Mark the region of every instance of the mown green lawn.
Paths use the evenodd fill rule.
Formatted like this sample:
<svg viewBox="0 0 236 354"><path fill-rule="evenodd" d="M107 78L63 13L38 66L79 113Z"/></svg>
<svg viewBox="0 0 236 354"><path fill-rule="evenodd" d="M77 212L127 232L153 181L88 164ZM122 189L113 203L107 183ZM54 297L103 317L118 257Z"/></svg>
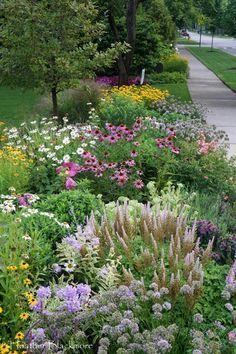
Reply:
<svg viewBox="0 0 236 354"><path fill-rule="evenodd" d="M176 84L154 84L154 86L159 88L162 90L168 90L170 94L179 98L183 101L191 101L191 97L188 88L187 83L178 83Z"/></svg>
<svg viewBox="0 0 236 354"><path fill-rule="evenodd" d="M233 90L236 91L236 57L222 51L223 50L215 49L211 50L210 48L193 48L188 47L187 49L201 61L205 65L211 70L228 86Z"/></svg>
<svg viewBox="0 0 236 354"><path fill-rule="evenodd" d="M26 91L19 89L12 89L5 87L0 87L0 121L4 122L9 126L18 126L25 121L29 121L34 119L35 111L35 106L40 96L32 91ZM181 100L186 101L192 100L191 99L188 89L187 84L180 83L182 84L155 84L155 86L163 90L169 90L170 94L180 98Z"/></svg>
<svg viewBox="0 0 236 354"><path fill-rule="evenodd" d="M180 37L177 39L177 44L192 45L199 45L199 42L189 39Z"/></svg>
<svg viewBox="0 0 236 354"><path fill-rule="evenodd" d="M12 89L5 87L0 87L0 121L4 122L10 126L18 126L24 121L33 119L32 115L33 115L35 105L38 99L38 95L32 91L24 91L20 89Z"/></svg>

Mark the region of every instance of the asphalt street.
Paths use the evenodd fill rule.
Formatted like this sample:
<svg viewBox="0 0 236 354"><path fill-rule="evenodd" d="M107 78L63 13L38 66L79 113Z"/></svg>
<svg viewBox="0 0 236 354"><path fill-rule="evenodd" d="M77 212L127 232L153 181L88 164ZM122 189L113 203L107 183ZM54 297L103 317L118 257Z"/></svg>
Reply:
<svg viewBox="0 0 236 354"><path fill-rule="evenodd" d="M222 38L218 37L214 37L214 47L225 51L231 54L236 56L236 39L232 38L228 38L226 37ZM202 35L202 46L205 46L210 47L211 45L211 41L212 39L210 35ZM187 32L190 34L190 38L195 41L199 42L200 35L197 33L191 32Z"/></svg>

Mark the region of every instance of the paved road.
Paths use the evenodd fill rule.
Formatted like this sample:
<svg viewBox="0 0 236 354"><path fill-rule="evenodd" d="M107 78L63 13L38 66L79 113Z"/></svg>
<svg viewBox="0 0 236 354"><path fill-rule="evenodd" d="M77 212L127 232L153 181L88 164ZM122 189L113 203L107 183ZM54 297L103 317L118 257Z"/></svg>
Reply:
<svg viewBox="0 0 236 354"><path fill-rule="evenodd" d="M231 54L236 56L236 39L230 38L223 38L215 37L214 40L214 47L217 48L221 49ZM211 45L211 36L207 35L202 35L202 45L210 47ZM191 39L196 41L199 42L200 35L198 33L190 32L189 32Z"/></svg>
<svg viewBox="0 0 236 354"><path fill-rule="evenodd" d="M219 130L223 130L228 134L230 146L229 156L236 155L236 94L223 84L213 72L208 69L189 52L184 49L180 49L180 53L189 58L190 76L188 82L190 93L193 101L201 103L208 109L207 118L208 123L216 126Z"/></svg>

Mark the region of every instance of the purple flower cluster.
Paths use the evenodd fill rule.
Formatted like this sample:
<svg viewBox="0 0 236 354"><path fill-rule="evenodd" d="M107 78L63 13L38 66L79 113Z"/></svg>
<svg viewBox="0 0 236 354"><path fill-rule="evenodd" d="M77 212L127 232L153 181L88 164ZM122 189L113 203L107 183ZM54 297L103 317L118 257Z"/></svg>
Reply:
<svg viewBox="0 0 236 354"><path fill-rule="evenodd" d="M99 76L101 77L97 77L95 81L99 84L110 86L118 86L118 76ZM135 76L137 77L133 77L129 78L128 83L128 85L139 85L140 83L140 76ZM147 83L146 81L145 83Z"/></svg>
<svg viewBox="0 0 236 354"><path fill-rule="evenodd" d="M78 284L77 286L67 285L63 288L57 289L54 295L58 299L60 304L57 311L65 311L71 313L79 312L88 300L91 293L91 289L88 285L84 284ZM43 310L46 308L46 301L52 297L52 291L50 287L40 287L37 291L37 304L31 307L34 312L42 312L45 314L49 313Z"/></svg>
<svg viewBox="0 0 236 354"><path fill-rule="evenodd" d="M198 220L196 223L197 232L197 236L200 238L201 244L207 244L210 238L211 240L213 237L217 237L219 233L219 230L217 226L209 221L210 220Z"/></svg>
<svg viewBox="0 0 236 354"><path fill-rule="evenodd" d="M180 100L172 96L171 96L166 100L160 100L154 104L154 108L163 116L168 116L171 114L177 114L188 117L190 119L199 119L204 120L205 111L202 106L199 105L194 103L184 103Z"/></svg>

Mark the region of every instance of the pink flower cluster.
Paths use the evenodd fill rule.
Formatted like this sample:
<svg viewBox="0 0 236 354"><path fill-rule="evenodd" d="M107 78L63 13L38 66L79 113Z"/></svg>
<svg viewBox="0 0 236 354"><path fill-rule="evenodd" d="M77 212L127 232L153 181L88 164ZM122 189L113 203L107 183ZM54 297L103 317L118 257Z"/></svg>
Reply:
<svg viewBox="0 0 236 354"><path fill-rule="evenodd" d="M173 141L176 136L175 131L174 133L174 128L169 128L167 131L167 136L164 138L158 138L155 140L156 142L157 147L163 149L161 148L166 148L170 149L173 153L178 154L180 153L180 149L174 146L174 141Z"/></svg>
<svg viewBox="0 0 236 354"><path fill-rule="evenodd" d="M213 141L212 141L208 143L206 142L206 138L204 134L204 132L201 132L199 139L197 142L198 144L198 153L202 155L206 155L210 152L215 150L217 146L217 142Z"/></svg>
<svg viewBox="0 0 236 354"><path fill-rule="evenodd" d="M91 136L96 136L98 143L103 143L113 145L120 141L130 143L132 142L133 147L130 151L130 158L127 159L120 162L114 162L100 161L98 157L88 151L83 151L80 155L80 159L82 159L82 163L69 162L65 162L55 170L59 174L64 172L67 177L65 185L68 190L73 189L77 184L72 177L83 172L90 172L96 177L102 177L107 170L109 173L109 178L114 181L120 186L124 186L129 180L133 180L133 184L136 189L143 189L144 184L140 177L143 173L141 170L133 170L137 165L135 160L139 155L138 148L141 144L135 139L139 131L145 128L141 119L137 118L131 129L123 124L116 126L110 123L106 123L106 132L99 129L93 129L89 131ZM156 143L159 148L169 148L173 153L178 154L180 150L174 146L173 140L175 137L175 133L172 127L167 130L167 137L156 139ZM105 152L103 156L107 157L109 156L109 152ZM134 176L138 176L136 180Z"/></svg>
<svg viewBox="0 0 236 354"><path fill-rule="evenodd" d="M65 185L68 190L73 189L77 184L72 177L74 177L78 174L84 172L92 172L95 177L102 177L107 170L113 170L110 179L116 181L119 186L124 186L130 178L132 168L136 166L135 160L131 159L126 160L120 163L113 162L99 161L96 156L88 151L83 151L80 156L83 160L82 164L71 162L65 162L55 170L59 174L64 171L68 177L67 177ZM122 139L128 142L132 142L136 134L142 127L141 119L137 119L133 125L132 129L130 129L125 125L116 126L112 124L106 124L106 129L108 133L104 133L98 129L91 130L90 134L97 137L100 142L107 142L111 144L115 144ZM135 188L139 189L143 188L144 184L141 179L136 179L134 183ZM138 156L138 152L134 149L130 151L130 156L133 158ZM139 142L135 141L134 146L139 146ZM142 175L142 171L137 171L138 176Z"/></svg>

